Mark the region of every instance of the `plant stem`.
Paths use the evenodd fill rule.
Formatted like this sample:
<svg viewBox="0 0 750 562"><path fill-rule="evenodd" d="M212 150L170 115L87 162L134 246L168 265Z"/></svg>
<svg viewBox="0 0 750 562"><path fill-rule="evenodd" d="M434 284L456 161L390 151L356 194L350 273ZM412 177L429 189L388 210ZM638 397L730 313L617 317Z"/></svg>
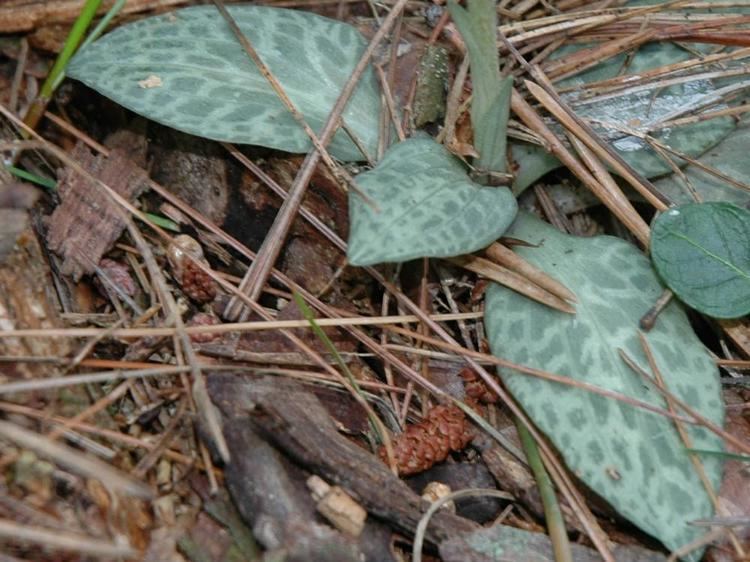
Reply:
<svg viewBox="0 0 750 562"><path fill-rule="evenodd" d="M533 437L525 425L516 418L516 424L522 446L526 455L527 459L538 485L543 505L548 530L557 562L573 562L570 546L563 518L551 480L545 468L537 445Z"/></svg>
<svg viewBox="0 0 750 562"><path fill-rule="evenodd" d="M82 39L102 0L87 0L80 14L73 25L62 49L40 90L39 94L27 112L23 122L35 130L57 86L60 82L68 62L75 52Z"/></svg>

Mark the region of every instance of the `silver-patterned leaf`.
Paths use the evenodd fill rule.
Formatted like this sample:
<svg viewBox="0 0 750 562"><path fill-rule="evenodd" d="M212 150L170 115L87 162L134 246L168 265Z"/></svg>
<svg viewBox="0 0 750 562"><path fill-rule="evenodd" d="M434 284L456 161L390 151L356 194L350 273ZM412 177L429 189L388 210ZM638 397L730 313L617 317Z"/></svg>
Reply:
<svg viewBox="0 0 750 562"><path fill-rule="evenodd" d="M409 139L391 147L375 169L357 176L357 184L372 202L368 202L354 193L349 196L350 226L348 258L352 265L367 265L384 262L399 262L421 257L449 257L474 251L486 246L501 236L513 219L517 211L516 201L508 189L503 187L483 187L471 181L462 164L442 146L430 138L421 137Z"/></svg>
<svg viewBox="0 0 750 562"><path fill-rule="evenodd" d="M153 120L191 134L222 141L259 145L292 152L306 152L312 148L311 142L243 49L215 7L197 6L145 19L121 27L97 41L73 58L67 70L68 74L128 108ZM227 9L313 130L319 131L366 46L363 36L350 25L306 12L258 6L232 6ZM379 91L372 70L368 68L343 115L345 123L371 154L375 153L379 128ZM344 131L339 131L330 146L331 154L343 160L364 160L362 154Z"/></svg>
<svg viewBox="0 0 750 562"><path fill-rule="evenodd" d="M560 313L494 283L487 292L485 323L493 354L518 363L565 375L663 407L665 402L657 391L624 363L618 352L621 348L645 370L651 372L637 335L639 318L653 305L663 289L647 258L634 246L614 237L581 238L565 235L530 215L521 214L507 234L538 246L517 248L520 255L575 291L578 300L576 316ZM712 516L713 508L672 421L658 415L589 392L503 369L499 373L508 387L541 430L555 443L570 469L623 516L673 549L683 546L705 531L689 524L691 520ZM655 328L645 335L669 390L703 415L721 426L724 412L716 366L695 335L681 306L674 301L659 316ZM688 430L693 448L721 450L721 440L708 431L691 425ZM717 458L701 458L711 483L718 489L722 466Z"/></svg>

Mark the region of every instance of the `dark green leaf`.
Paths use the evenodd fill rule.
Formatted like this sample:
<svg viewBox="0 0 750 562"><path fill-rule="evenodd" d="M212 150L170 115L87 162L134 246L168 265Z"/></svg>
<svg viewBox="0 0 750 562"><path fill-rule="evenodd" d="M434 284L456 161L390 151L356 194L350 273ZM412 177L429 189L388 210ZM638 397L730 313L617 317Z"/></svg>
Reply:
<svg viewBox="0 0 750 562"><path fill-rule="evenodd" d="M687 204L668 210L657 217L652 226L651 243L651 253L654 264L661 277L674 293L687 304L699 311L716 318L734 318L750 313L750 212L729 203L704 203L700 204Z"/></svg>

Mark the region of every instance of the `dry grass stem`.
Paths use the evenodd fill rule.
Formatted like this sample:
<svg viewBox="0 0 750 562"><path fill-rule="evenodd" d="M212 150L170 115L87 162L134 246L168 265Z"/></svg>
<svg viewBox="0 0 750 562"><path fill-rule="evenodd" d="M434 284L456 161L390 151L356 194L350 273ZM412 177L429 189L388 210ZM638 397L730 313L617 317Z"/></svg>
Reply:
<svg viewBox="0 0 750 562"><path fill-rule="evenodd" d="M110 465L99 460L82 455L79 451L53 441L34 432L30 431L10 422L0 421L0 437L51 461L65 467L81 476L100 480L109 490L140 498L149 499L153 497L153 492L147 485L124 474Z"/></svg>
<svg viewBox="0 0 750 562"><path fill-rule="evenodd" d="M480 257L472 256L461 256L452 258L445 258L448 262L473 272L481 276L501 284L534 300L557 310L570 314L575 314L575 308L565 301L536 284L529 279L494 262Z"/></svg>
<svg viewBox="0 0 750 562"><path fill-rule="evenodd" d="M138 555L137 551L128 544L125 539L121 538L121 542L112 542L56 529L50 529L32 526L5 519L0 519L0 538L27 543L47 548L64 550L78 553L84 556L90 556L114 558L130 558Z"/></svg>
<svg viewBox="0 0 750 562"><path fill-rule="evenodd" d="M174 336L177 332L176 328L168 327L156 328L122 328L114 329L92 328L44 329L28 329L0 331L0 338L21 337L93 337L106 332L107 337L118 338L160 336ZM220 334L232 332L260 331L299 328L309 328L309 323L303 320L276 320L271 319L264 321L255 321L202 326L186 326L184 330L186 334ZM421 322L421 318L415 315L391 315L393 316L371 317L322 318L315 321L323 327L376 326L380 325ZM484 315L480 312L434 314L429 317L438 322L479 319Z"/></svg>
<svg viewBox="0 0 750 562"><path fill-rule="evenodd" d="M492 243L485 251L486 256L496 263L527 278L534 283L560 299L574 303L577 302L577 297L572 291L543 271L525 260L520 256L508 248L499 243Z"/></svg>

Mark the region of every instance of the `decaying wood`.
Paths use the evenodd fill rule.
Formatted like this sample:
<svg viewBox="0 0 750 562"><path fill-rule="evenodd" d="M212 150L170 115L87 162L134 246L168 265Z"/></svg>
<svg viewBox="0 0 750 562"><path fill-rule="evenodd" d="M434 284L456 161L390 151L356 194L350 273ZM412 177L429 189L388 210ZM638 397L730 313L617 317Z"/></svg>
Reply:
<svg viewBox="0 0 750 562"><path fill-rule="evenodd" d="M61 175L58 190L61 202L49 218L47 238L49 248L64 257L62 272L71 275L76 281L84 274L93 273L100 259L113 245L125 227L121 210L111 198L98 187L71 170L66 170ZM87 170L129 201L134 200L147 185L145 172L136 166L120 151L112 150L108 158L93 155L85 146L79 143L71 156Z"/></svg>
<svg viewBox="0 0 750 562"><path fill-rule="evenodd" d="M41 25L72 23L79 15L84 5L86 0L4 0L3 5L0 9L0 33L12 33L32 30ZM121 14L131 14L163 7L172 6L185 3L185 0L129 0L122 9ZM113 5L115 0L104 0L98 12L101 16Z"/></svg>
<svg viewBox="0 0 750 562"><path fill-rule="evenodd" d="M313 553L329 560L335 551L337 559L355 561L360 552L355 541L316 522L314 502L305 488L304 482L301 477L294 478L294 471L287 460L252 429L245 415L225 421L224 428L225 439L232 450L232 461L227 465L225 474L228 489L243 518L251 525L256 539L268 550L286 549L287 560L294 559L304 560Z"/></svg>
<svg viewBox="0 0 750 562"><path fill-rule="evenodd" d="M36 328L49 329L62 327L47 261L32 228L26 228L15 241L13 250L0 265L0 330L10 330L20 328ZM66 338L5 338L0 341L0 357L65 358L71 351L71 340ZM49 375L51 370L50 364L42 361L33 362L0 363L0 380L5 376L16 378L35 378Z"/></svg>
<svg viewBox="0 0 750 562"><path fill-rule="evenodd" d="M232 376L213 374L208 379L209 392L214 402L228 419L242 417L264 437L298 463L331 483L341 486L366 508L369 514L408 534L413 533L423 513L430 505L412 491L373 455L360 448L338 433L330 417L318 400L297 383L275 379L260 379L247 384ZM435 545L447 539L477 529L476 524L465 519L445 512L441 512L432 517L425 539Z"/></svg>
<svg viewBox="0 0 750 562"><path fill-rule="evenodd" d="M363 554L366 560L376 560L386 562L396 562L389 548L391 531L378 521L368 518L363 531L357 539L332 534L316 521L322 521L315 514L315 502L305 485L306 474L275 449L253 429L247 413L239 413L236 417L225 412L223 432L233 454L231 463L226 467L225 474L227 486L243 518L253 529L258 540L266 548L272 550L284 547L287 560L297 559L304 560L333 560L331 549L357 554ZM238 411L242 409L240 404L234 404ZM209 379L209 387L213 386Z"/></svg>

